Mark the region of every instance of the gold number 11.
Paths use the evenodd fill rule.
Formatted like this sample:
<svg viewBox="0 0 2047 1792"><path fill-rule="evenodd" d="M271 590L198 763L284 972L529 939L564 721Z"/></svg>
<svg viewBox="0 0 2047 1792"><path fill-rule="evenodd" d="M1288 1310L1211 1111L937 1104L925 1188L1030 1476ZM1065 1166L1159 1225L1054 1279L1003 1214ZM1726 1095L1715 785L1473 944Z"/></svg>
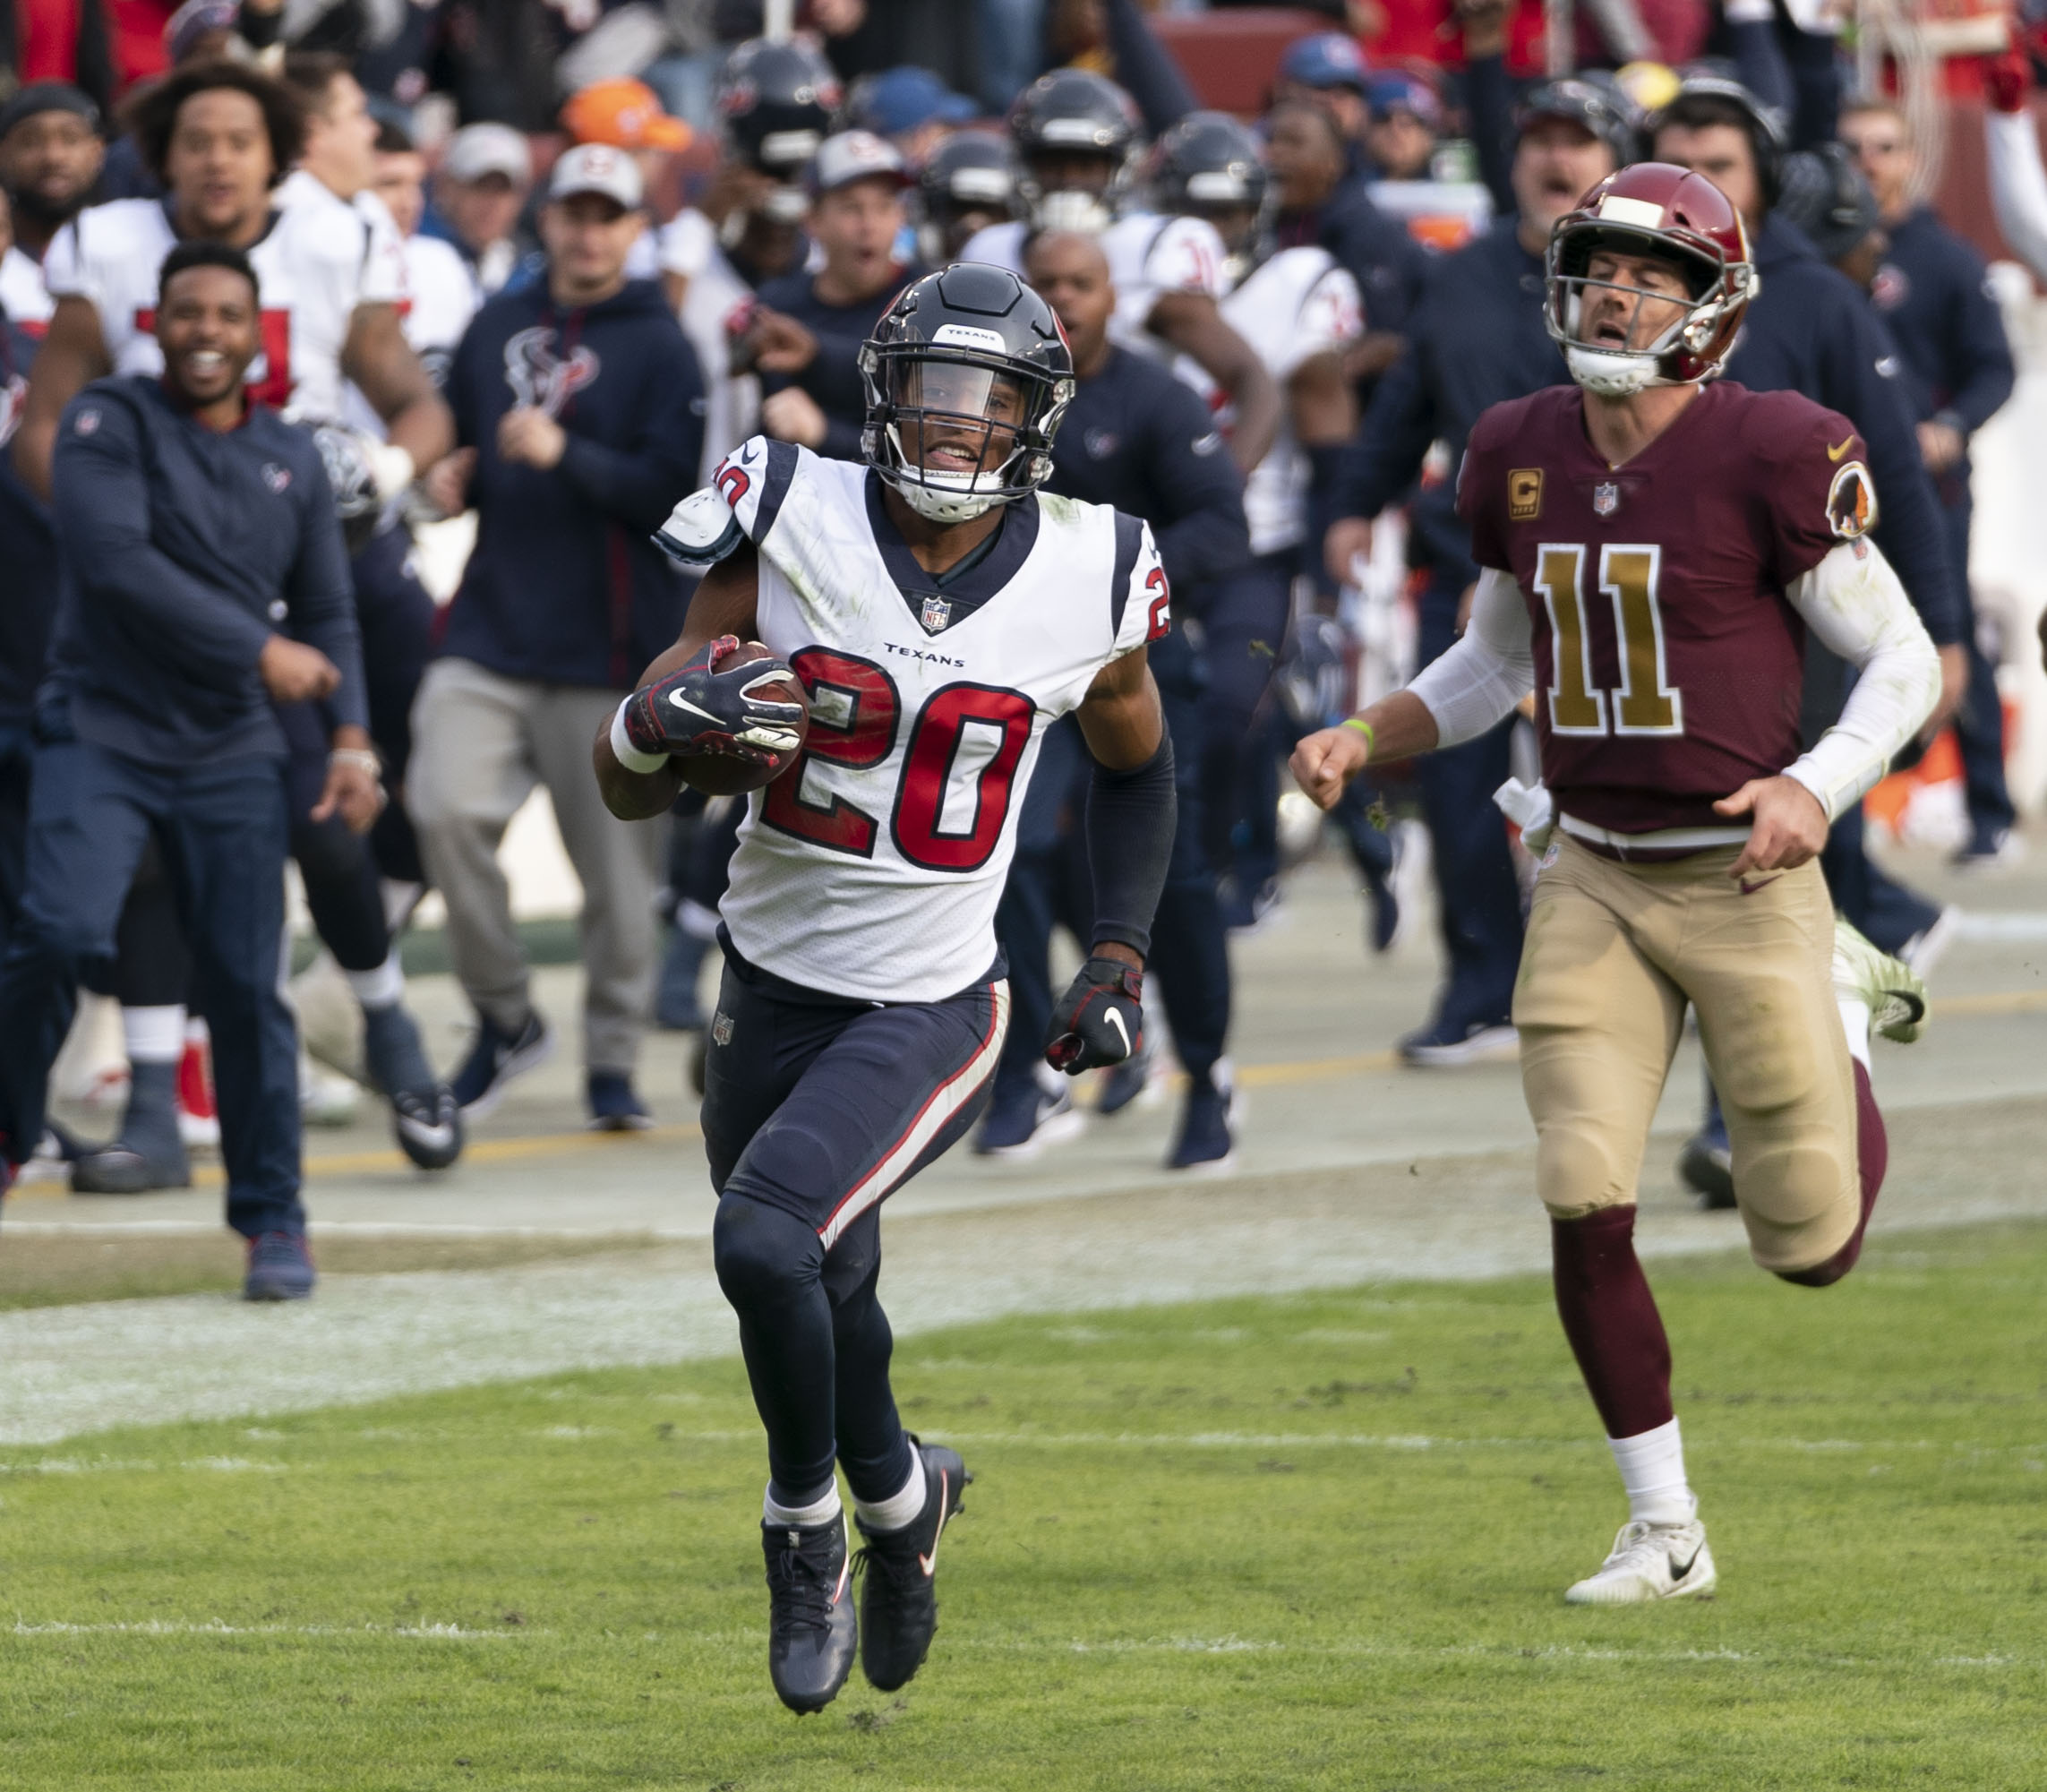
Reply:
<svg viewBox="0 0 2047 1792"><path fill-rule="evenodd" d="M1683 733L1682 693L1667 683L1659 598L1660 548L1653 544L1610 544L1601 548L1598 569L1599 591L1611 601L1623 682L1620 690L1610 692L1593 687L1592 644L1582 587L1587 550L1582 544L1544 544L1539 550L1536 584L1551 622L1555 673L1548 696L1553 733L1573 735L1604 735L1610 732L1617 735L1678 735Z"/></svg>

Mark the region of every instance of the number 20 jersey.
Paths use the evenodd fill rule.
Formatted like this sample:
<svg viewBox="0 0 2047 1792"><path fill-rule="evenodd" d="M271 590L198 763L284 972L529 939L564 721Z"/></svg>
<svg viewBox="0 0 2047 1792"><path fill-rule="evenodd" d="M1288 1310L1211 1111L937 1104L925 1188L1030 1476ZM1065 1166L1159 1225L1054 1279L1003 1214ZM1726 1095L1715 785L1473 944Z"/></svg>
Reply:
<svg viewBox="0 0 2047 1792"><path fill-rule="evenodd" d="M1875 522L1875 498L1859 436L1846 419L1794 392L1755 393L1725 380L1706 386L1666 430L1620 468L1610 467L1588 440L1581 392L1558 385L1488 409L1473 427L1459 481L1459 509L1472 530L1474 560L1513 575L1530 612L1542 773L1562 812L1617 833L1728 827L1711 804L1749 781L1777 775L1799 757L1804 624L1783 594L1837 545L1857 540Z"/></svg>
<svg viewBox="0 0 2047 1792"><path fill-rule="evenodd" d="M993 922L1014 849L1024 792L1049 725L1080 704L1103 666L1169 630L1169 590L1148 527L1109 508L1041 494L1011 504L992 552L945 594L917 567L883 507L879 478L865 467L756 436L725 459L715 484L759 553L758 639L797 672L811 699L808 746L794 766L750 801L721 912L736 949L751 963L810 990L878 1002L938 1001L984 976L998 956Z"/></svg>

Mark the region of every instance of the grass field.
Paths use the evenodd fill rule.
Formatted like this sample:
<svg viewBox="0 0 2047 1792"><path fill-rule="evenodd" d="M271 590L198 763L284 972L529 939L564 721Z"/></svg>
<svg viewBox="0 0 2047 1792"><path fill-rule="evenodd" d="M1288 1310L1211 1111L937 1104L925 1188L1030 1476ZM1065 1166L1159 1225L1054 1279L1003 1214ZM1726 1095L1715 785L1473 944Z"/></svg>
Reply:
<svg viewBox="0 0 2047 1792"><path fill-rule="evenodd" d="M2047 1228L2015 1226L1880 1240L1854 1278L1825 1294L1782 1287L1733 1259L1655 1267L1679 1363L1680 1406L1722 1576L1717 1600L1645 1610L1568 1610L1561 1589L1597 1563L1625 1510L1539 1281L1412 1286L989 1324L901 1343L897 1384L912 1425L958 1443L980 1477L946 1546L940 1637L923 1675L895 1698L853 1685L822 1719L790 1718L768 1690L757 1510L763 1457L741 1375L732 1362L585 1375L248 1423L125 1430L0 1458L0 1784L18 1788L823 1788L2042 1787L2047 1769Z"/></svg>

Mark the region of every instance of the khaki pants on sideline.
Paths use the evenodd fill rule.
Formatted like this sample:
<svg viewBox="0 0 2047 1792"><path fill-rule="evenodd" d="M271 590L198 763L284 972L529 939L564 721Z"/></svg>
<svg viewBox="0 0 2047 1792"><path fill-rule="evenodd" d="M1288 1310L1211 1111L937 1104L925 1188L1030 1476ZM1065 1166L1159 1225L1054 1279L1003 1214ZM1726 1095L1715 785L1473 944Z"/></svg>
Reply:
<svg viewBox="0 0 2047 1792"><path fill-rule="evenodd" d="M1725 875L1739 849L1715 849L1666 863L1632 864L1611 861L1563 835L1536 883L1512 1014L1520 1033L1523 1091L1538 1134L1538 1193L1554 1217L1565 1218L1636 1201L1640 1165L1690 999L1729 1128L1735 1188L1754 1261L1769 1271L1805 1269L1826 1260L1846 1241L1860 1217L1855 1100L1852 1065L1830 980L1834 911L1818 864L1748 878L1749 896Z"/></svg>
<svg viewBox="0 0 2047 1792"><path fill-rule="evenodd" d="M447 905L449 947L456 973L475 1006L503 1031L517 1028L530 1007L528 967L510 914L508 885L495 855L508 823L538 783L548 787L562 843L585 890L579 922L585 973L585 1060L587 1069L631 1073L651 1007L655 939L654 913L658 824L619 821L604 808L590 766L591 742L620 699L615 691L509 679L467 660L444 657L431 664L415 697L407 798L427 870Z"/></svg>

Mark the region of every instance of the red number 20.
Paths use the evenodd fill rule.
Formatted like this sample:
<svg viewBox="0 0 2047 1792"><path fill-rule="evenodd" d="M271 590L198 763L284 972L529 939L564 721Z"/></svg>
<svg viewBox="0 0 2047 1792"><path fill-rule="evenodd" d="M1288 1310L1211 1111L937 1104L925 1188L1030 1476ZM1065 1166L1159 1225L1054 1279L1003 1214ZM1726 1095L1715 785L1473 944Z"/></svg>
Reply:
<svg viewBox="0 0 2047 1792"><path fill-rule="evenodd" d="M1146 644L1164 639L1170 631L1170 596L1167 578L1161 568L1154 567L1147 576L1145 588L1152 596Z"/></svg>
<svg viewBox="0 0 2047 1792"><path fill-rule="evenodd" d="M957 683L934 693L912 725L892 817L892 836L905 859L924 869L961 872L976 870L992 856L1006 817L1016 772L1030 738L1035 711L1030 699L1015 690ZM896 687L883 669L866 659L809 647L792 656L791 664L813 700L810 730L804 754L767 790L761 819L780 831L851 855L872 857L879 819L835 793L823 805L804 799L802 788L809 759L861 771L885 762L894 749L901 711ZM942 828L946 795L970 728L995 742L977 776L965 827Z"/></svg>

